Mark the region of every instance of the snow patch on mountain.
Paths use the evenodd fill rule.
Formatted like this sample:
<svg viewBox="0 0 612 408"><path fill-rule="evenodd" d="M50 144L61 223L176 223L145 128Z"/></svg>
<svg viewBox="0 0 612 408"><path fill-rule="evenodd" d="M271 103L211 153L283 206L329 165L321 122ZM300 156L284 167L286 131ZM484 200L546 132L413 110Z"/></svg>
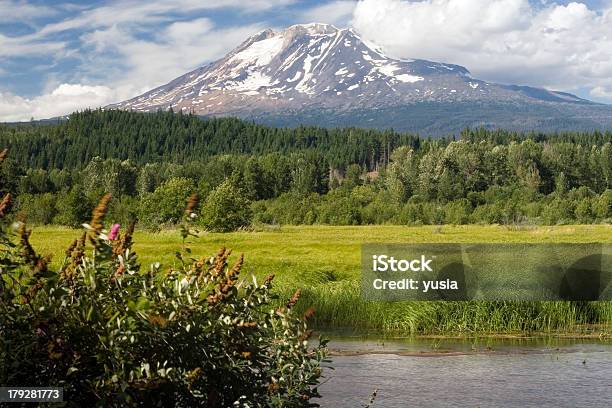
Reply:
<svg viewBox="0 0 612 408"><path fill-rule="evenodd" d="M401 74L399 75L395 75L394 78L402 82L412 83L425 80L424 79L424 78L419 76L407 74Z"/></svg>
<svg viewBox="0 0 612 408"><path fill-rule="evenodd" d="M254 42L251 46L239 52L232 57L228 62L241 61L243 64L237 66L249 65L262 66L269 64L274 57L282 50L284 39L282 35L273 37Z"/></svg>
<svg viewBox="0 0 612 408"><path fill-rule="evenodd" d="M223 58L179 77L164 85L137 97L109 107L142 111L152 111L169 108L186 110L205 115L220 115L229 114L243 116L264 112L300 111L305 108L344 111L355 109L384 109L395 106L399 107L422 102L490 101L523 102L543 101L547 102L582 103L586 101L569 94L552 92L535 88L490 84L474 79L466 68L456 65L416 59L393 58L385 54L382 49L364 39L352 29L340 29L328 24L312 23L294 25L282 31L264 30L252 36Z"/></svg>

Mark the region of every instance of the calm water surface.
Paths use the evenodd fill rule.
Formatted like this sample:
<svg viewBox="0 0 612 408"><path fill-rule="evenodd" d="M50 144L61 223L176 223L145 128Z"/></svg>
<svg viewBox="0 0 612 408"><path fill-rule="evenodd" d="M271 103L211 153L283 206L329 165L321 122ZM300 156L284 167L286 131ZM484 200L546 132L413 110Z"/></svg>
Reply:
<svg viewBox="0 0 612 408"><path fill-rule="evenodd" d="M362 407L367 404L373 391L379 389L373 407L607 407L612 407L612 343L580 340L463 340L422 340L390 341L340 338L332 340L330 347L334 353L331 365L334 369L325 370L326 381L319 388L323 398L318 401L323 407Z"/></svg>

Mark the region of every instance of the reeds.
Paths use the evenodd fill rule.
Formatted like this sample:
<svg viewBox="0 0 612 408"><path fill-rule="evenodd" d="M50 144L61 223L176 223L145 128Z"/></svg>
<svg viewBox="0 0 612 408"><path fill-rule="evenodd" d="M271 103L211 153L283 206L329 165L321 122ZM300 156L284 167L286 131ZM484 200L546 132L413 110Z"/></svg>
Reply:
<svg viewBox="0 0 612 408"><path fill-rule="evenodd" d="M347 329L357 332L407 335L430 334L473 334L547 333L578 334L583 333L591 327L597 327L605 333L612 331L612 302L591 302L545 301L541 302L513 301L420 302L368 302L361 298L359 283L343 281L318 285L302 289L301 300L296 307L313 307L318 312L310 318L316 328L326 330ZM290 291L279 297L286 298Z"/></svg>

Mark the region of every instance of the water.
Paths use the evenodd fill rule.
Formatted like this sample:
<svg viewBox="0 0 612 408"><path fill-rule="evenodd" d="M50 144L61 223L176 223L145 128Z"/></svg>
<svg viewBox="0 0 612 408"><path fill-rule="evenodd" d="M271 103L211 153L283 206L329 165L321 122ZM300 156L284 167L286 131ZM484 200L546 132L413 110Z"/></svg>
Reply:
<svg viewBox="0 0 612 408"><path fill-rule="evenodd" d="M518 340L452 341L446 340L396 341L336 339L331 342L333 370L326 369L324 383L319 388L323 398L318 401L322 407L362 407L369 402L372 391L379 389L373 407L612 407L612 343L563 340Z"/></svg>

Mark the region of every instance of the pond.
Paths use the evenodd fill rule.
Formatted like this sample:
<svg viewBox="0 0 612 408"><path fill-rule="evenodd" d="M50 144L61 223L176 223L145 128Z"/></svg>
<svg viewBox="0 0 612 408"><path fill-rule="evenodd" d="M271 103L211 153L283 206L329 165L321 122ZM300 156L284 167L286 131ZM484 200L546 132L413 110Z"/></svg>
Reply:
<svg viewBox="0 0 612 408"><path fill-rule="evenodd" d="M368 403L374 390L378 392L372 407L608 407L612 406L612 343L602 341L550 339L508 339L452 340L448 339L384 340L331 337L332 369L326 369L324 382L319 388L323 398L318 401L322 407L363 407Z"/></svg>

